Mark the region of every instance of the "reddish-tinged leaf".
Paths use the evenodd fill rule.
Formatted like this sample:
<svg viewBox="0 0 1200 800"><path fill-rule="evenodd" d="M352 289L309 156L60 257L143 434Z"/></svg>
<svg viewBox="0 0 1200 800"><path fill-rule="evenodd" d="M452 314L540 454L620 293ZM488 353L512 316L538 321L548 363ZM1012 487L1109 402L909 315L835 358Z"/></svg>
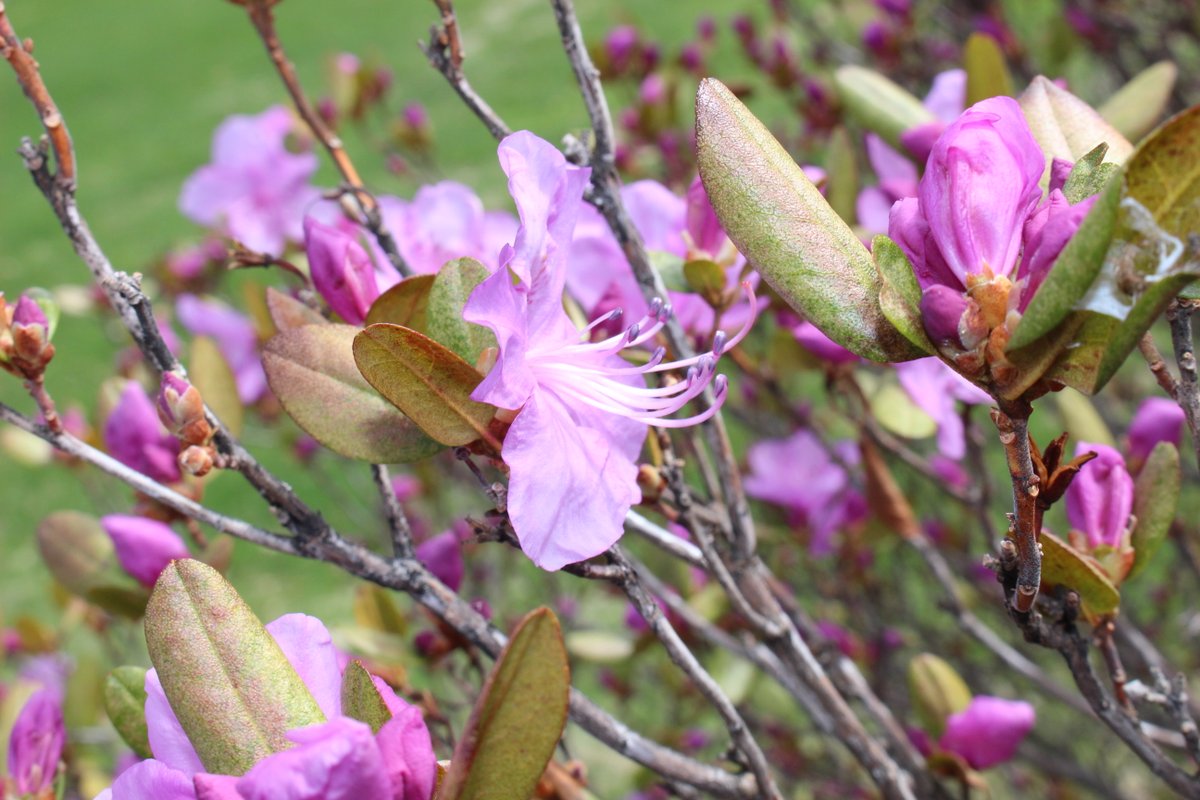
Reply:
<svg viewBox="0 0 1200 800"><path fill-rule="evenodd" d="M429 298L436 276L427 274L406 278L390 288L377 298L368 312L365 324L386 323L401 325L419 331L425 331L427 326L427 307Z"/></svg>
<svg viewBox="0 0 1200 800"><path fill-rule="evenodd" d="M266 290L266 302L271 319L275 326L277 331L281 331L312 324L328 324L327 320L318 312L299 300L268 286Z"/></svg>
<svg viewBox="0 0 1200 800"><path fill-rule="evenodd" d="M1042 582L1047 585L1063 585L1076 591L1083 602L1086 610L1093 614L1102 615L1111 613L1118 608L1121 598L1117 589L1095 561L1047 531L1042 531L1040 538L1043 552L1042 571Z"/></svg>

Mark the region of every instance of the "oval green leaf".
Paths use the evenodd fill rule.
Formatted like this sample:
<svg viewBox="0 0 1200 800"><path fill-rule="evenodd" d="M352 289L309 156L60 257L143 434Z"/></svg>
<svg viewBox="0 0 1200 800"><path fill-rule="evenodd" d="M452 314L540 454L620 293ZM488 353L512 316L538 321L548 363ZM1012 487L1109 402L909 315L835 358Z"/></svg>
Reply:
<svg viewBox="0 0 1200 800"><path fill-rule="evenodd" d="M925 331L920 311L921 290L911 264L902 250L886 235L877 235L872 242L872 256L882 281L880 296L880 307L886 318L912 345L928 355L936 354L935 348Z"/></svg>
<svg viewBox="0 0 1200 800"><path fill-rule="evenodd" d="M1041 184L1044 188L1048 185L1050 161L1055 158L1077 161L1101 143L1108 143L1105 161L1118 164L1123 163L1134 150L1130 142L1105 120L1088 104L1043 76L1036 76L1018 100L1031 131L1046 156L1047 169L1043 174Z"/></svg>
<svg viewBox="0 0 1200 800"><path fill-rule="evenodd" d="M144 710L146 698L144 681L147 669L135 666L122 666L114 669L106 678L104 690L104 703L106 712L114 727L128 746L142 759L153 758L149 743Z"/></svg>
<svg viewBox="0 0 1200 800"><path fill-rule="evenodd" d="M909 664L908 679L910 694L923 727L934 737L940 737L944 730L947 718L951 715L966 710L973 696L965 682L948 662L933 654L922 653L913 657Z"/></svg>
<svg viewBox="0 0 1200 800"><path fill-rule="evenodd" d="M772 135L725 86L713 78L700 83L696 101L698 162L705 187L723 227L742 253L784 300L835 341L857 355L879 362L905 361L924 355L889 322L881 309L879 298L882 282L869 252Z"/></svg>
<svg viewBox="0 0 1200 800"><path fill-rule="evenodd" d="M1137 521L1131 535L1131 543L1134 549L1134 562L1126 578L1131 578L1144 569L1167 536L1177 510L1181 485L1180 457L1176 448L1170 442L1159 442L1151 452L1136 478L1133 512Z"/></svg>
<svg viewBox="0 0 1200 800"><path fill-rule="evenodd" d="M201 336L192 340L190 351L189 378L199 391L205 403L219 419L222 425L234 436L240 436L243 427L244 407L239 396L235 376L217 344L210 338Z"/></svg>
<svg viewBox="0 0 1200 800"><path fill-rule="evenodd" d="M453 756L438 796L439 800L529 800L553 753L566 722L570 684L569 666L559 623L551 611L541 607L527 615L519 624L493 668L474 707Z"/></svg>
<svg viewBox="0 0 1200 800"><path fill-rule="evenodd" d="M1136 142L1153 129L1165 112L1178 74L1178 68L1171 61L1161 61L1143 70L1135 76L1098 108L1098 113L1108 121L1129 140Z"/></svg>
<svg viewBox="0 0 1200 800"><path fill-rule="evenodd" d="M433 439L447 446L460 446L482 438L499 451L499 444L487 429L495 411L494 407L471 399L470 395L481 379L479 373L458 355L424 335L401 326L386 324L374 324L359 332L353 342L353 353L360 372L386 399L398 408Z"/></svg>
<svg viewBox="0 0 1200 800"><path fill-rule="evenodd" d="M984 99L999 96L1014 96L1013 83L1004 55L995 39L987 34L976 32L969 36L963 50L963 61L967 74L966 104L968 107Z"/></svg>
<svg viewBox="0 0 1200 800"><path fill-rule="evenodd" d="M173 561L161 574L146 610L145 629L147 647L168 701L208 773L241 775L263 757L292 747L285 734L291 729L325 721L320 708L273 638L224 577L195 558Z"/></svg>
<svg viewBox="0 0 1200 800"><path fill-rule="evenodd" d="M382 726L392 718L392 714L368 672L359 661L355 660L349 663L344 671L341 692L342 712L347 716L370 725L373 732L377 734Z"/></svg>
<svg viewBox="0 0 1200 800"><path fill-rule="evenodd" d="M1062 585L1077 591L1087 611L1099 615L1112 613L1118 608L1120 600L1119 592L1095 561L1047 531L1042 531L1040 538L1043 552L1042 571L1042 582L1048 585Z"/></svg>
<svg viewBox="0 0 1200 800"><path fill-rule="evenodd" d="M442 448L372 388L358 371L353 348L358 328L343 324L305 325L282 331L266 343L263 355L263 363L270 386L288 413L302 429L331 450L347 457L374 463L393 463L419 460L437 452Z"/></svg>
<svg viewBox="0 0 1200 800"><path fill-rule="evenodd" d="M411 276L401 281L387 290L377 298L368 312L365 324L388 323L405 326L422 332L426 329L428 300L436 276L429 274Z"/></svg>
<svg viewBox="0 0 1200 800"><path fill-rule="evenodd" d="M491 329L463 320L463 309L474 288L491 274L481 262L471 258L462 258L447 262L436 275L428 294L425 332L434 340L445 346L471 364L475 364L485 348L498 346Z"/></svg>
<svg viewBox="0 0 1200 800"><path fill-rule="evenodd" d="M855 65L847 65L838 69L835 74L835 83L841 102L861 126L879 135L892 146L904 150L899 138L906 130L936 121L936 117L921 103L918 98L876 71Z"/></svg>

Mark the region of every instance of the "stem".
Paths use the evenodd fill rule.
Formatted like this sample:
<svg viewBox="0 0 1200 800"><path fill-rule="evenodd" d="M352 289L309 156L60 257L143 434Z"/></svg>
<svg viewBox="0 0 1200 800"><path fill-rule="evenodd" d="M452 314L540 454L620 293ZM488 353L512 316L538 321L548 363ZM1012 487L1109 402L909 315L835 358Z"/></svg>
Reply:
<svg viewBox="0 0 1200 800"><path fill-rule="evenodd" d="M1008 413L994 408L992 418L999 432L999 438L1005 449L1013 489L1014 507L1013 523L1011 531L1016 547L1018 569L1015 591L1009 602L1018 613L1027 614L1032 610L1041 582L1041 554L1039 542L1041 513L1037 506L1039 480L1033 470L1028 429L1028 409Z"/></svg>
<svg viewBox="0 0 1200 800"><path fill-rule="evenodd" d="M1165 314L1171 329L1173 349L1180 373L1177 392L1174 396L1184 413L1190 431L1198 462L1200 462L1200 437L1196 428L1200 421L1200 382L1198 378L1191 319L1191 315L1196 308L1196 301L1177 299L1171 302Z"/></svg>

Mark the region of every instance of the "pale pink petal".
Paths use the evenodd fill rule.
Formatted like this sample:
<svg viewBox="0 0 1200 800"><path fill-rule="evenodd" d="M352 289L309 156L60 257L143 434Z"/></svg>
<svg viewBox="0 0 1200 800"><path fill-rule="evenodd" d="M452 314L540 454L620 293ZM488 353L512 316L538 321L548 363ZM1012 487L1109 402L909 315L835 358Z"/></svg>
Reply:
<svg viewBox="0 0 1200 800"><path fill-rule="evenodd" d="M419 709L414 706L409 706L398 712L381 728L376 738L391 785L391 800L428 800L432 796L437 774L437 762L430 735Z"/></svg>
<svg viewBox="0 0 1200 800"><path fill-rule="evenodd" d="M265 626L267 630L277 642L291 665L299 675L315 699L322 712L331 719L341 713L341 693L342 675L338 666L337 651L328 630L322 621L312 616L296 613L283 615Z"/></svg>
<svg viewBox="0 0 1200 800"><path fill-rule="evenodd" d="M124 772L115 780L111 790L111 800L197 800L191 776L154 759L150 759L138 763Z"/></svg>
<svg viewBox="0 0 1200 800"><path fill-rule="evenodd" d="M155 669L150 669L145 676L144 687L146 692L145 715L150 747L155 759L189 777L205 770L202 763L165 696L164 691Z"/></svg>
<svg viewBox="0 0 1200 800"><path fill-rule="evenodd" d="M392 796L389 780L381 754L368 725L345 717L337 717L325 723L292 730L287 736L298 745L260 760L237 784L237 789L246 800L365 800Z"/></svg>

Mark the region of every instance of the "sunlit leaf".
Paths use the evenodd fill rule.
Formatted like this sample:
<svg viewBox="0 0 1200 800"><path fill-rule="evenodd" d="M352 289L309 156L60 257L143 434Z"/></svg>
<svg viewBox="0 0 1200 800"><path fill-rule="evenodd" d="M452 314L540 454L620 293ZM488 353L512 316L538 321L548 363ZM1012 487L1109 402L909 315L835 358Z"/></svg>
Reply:
<svg viewBox="0 0 1200 800"><path fill-rule="evenodd" d="M1018 100L1031 131L1046 156L1047 168L1042 177L1043 189L1049 182L1049 164L1053 157L1075 162L1103 142L1109 145L1105 160L1117 164L1123 163L1134 150L1130 142L1105 120L1088 104L1043 76L1036 76Z"/></svg>
<svg viewBox="0 0 1200 800"><path fill-rule="evenodd" d="M358 333L353 342L354 357L361 373L385 398L402 411L434 440L449 446L465 445L479 438L495 442L487 427L495 412L492 406L472 400L469 396L481 379L478 372L456 354L424 335L397 325L375 324Z"/></svg>
<svg viewBox="0 0 1200 800"><path fill-rule="evenodd" d="M271 389L297 424L319 442L344 456L374 463L412 462L429 456L442 449L415 424L375 391L359 372L354 358L353 343L360 330L348 324L306 325L283 331L267 342L263 355L263 363Z"/></svg>
<svg viewBox="0 0 1200 800"><path fill-rule="evenodd" d="M982 100L998 96L1014 96L1013 83L1004 55L994 37L977 31L969 36L963 50L963 62L967 75L966 105L970 106Z"/></svg>
<svg viewBox="0 0 1200 800"><path fill-rule="evenodd" d="M944 729L946 720L950 715L965 710L971 702L972 695L966 684L950 664L938 656L928 653L921 653L911 659L908 670L908 679L910 694L924 730L934 737L940 737Z"/></svg>
<svg viewBox="0 0 1200 800"><path fill-rule="evenodd" d="M209 566L192 558L171 562L159 578L146 610L145 631L148 650L172 709L208 772L240 776L263 757L293 746L286 736L287 731L326 720L314 699L267 630L224 578Z"/></svg>
<svg viewBox="0 0 1200 800"><path fill-rule="evenodd" d="M428 298L436 276L427 274L412 276L401 281L380 295L372 305L366 317L366 324L387 323L405 326L415 330L422 331L426 330Z"/></svg>
<svg viewBox="0 0 1200 800"><path fill-rule="evenodd" d="M726 87L714 79L703 80L697 94L697 147L701 177L722 225L742 253L786 302L805 316L834 341L858 355L876 361L902 361L925 355L890 324L880 307L879 297L882 281L869 252L772 135Z"/></svg>
<svg viewBox="0 0 1200 800"><path fill-rule="evenodd" d="M490 674L460 738L438 796L439 800L529 800L552 755L565 726L571 678L559 623L550 610L542 608L529 613L517 627Z"/></svg>
<svg viewBox="0 0 1200 800"><path fill-rule="evenodd" d="M349 663L344 671L341 692L342 714L370 725L374 733L378 733L381 727L392 718L392 714L368 672L359 661L355 660Z"/></svg>
<svg viewBox="0 0 1200 800"><path fill-rule="evenodd" d="M1178 73L1177 67L1171 61L1160 61L1137 74L1098 108L1098 112L1128 139L1136 143L1159 122L1167 108Z"/></svg>
<svg viewBox="0 0 1200 800"><path fill-rule="evenodd" d="M239 396L235 376L216 342L207 337L197 336L191 343L188 374L191 382L199 391L205 403L216 415L227 430L235 436L240 436L243 427L244 407Z"/></svg>
<svg viewBox="0 0 1200 800"><path fill-rule="evenodd" d="M845 65L835 72L835 84L843 105L861 126L879 135L893 147L901 148L900 135L915 127L936 121L936 117L916 97L878 72L855 65Z"/></svg>

